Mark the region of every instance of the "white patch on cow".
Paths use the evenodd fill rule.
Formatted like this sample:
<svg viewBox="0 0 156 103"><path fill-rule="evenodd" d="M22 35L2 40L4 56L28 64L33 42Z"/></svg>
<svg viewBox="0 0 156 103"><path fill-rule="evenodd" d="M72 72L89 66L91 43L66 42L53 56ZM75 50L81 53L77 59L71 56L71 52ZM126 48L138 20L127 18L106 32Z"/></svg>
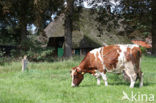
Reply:
<svg viewBox="0 0 156 103"><path fill-rule="evenodd" d="M101 53L100 52L102 48L96 48L98 49L94 49L89 52L92 54L94 54L95 59L97 60L97 56L96 58L97 52L99 54L98 57L103 65L103 60L101 56Z"/></svg>
<svg viewBox="0 0 156 103"><path fill-rule="evenodd" d="M127 49L128 47L131 48L135 46L136 46L138 45L129 44L125 45L120 44L116 46L120 46L119 47L121 51L122 52L118 51L117 51L119 54L118 60L115 70L114 68L114 72L118 73L122 73L124 68L125 68L126 59L125 52L127 52Z"/></svg>
<svg viewBox="0 0 156 103"><path fill-rule="evenodd" d="M132 48L137 47L139 47L139 45L135 44L128 44L128 47L132 49Z"/></svg>
<svg viewBox="0 0 156 103"><path fill-rule="evenodd" d="M100 52L101 48L96 48L98 49L94 49L90 51L91 54L95 54L93 55L96 56L96 53L99 52Z"/></svg>
<svg viewBox="0 0 156 103"><path fill-rule="evenodd" d="M101 55L100 51L98 56L99 60L100 58L101 64L103 64L103 60L101 56Z"/></svg>
<svg viewBox="0 0 156 103"><path fill-rule="evenodd" d="M80 69L82 68L78 67L75 69L82 70Z"/></svg>
<svg viewBox="0 0 156 103"><path fill-rule="evenodd" d="M120 51L118 49L117 52L118 53L120 54Z"/></svg>
<svg viewBox="0 0 156 103"><path fill-rule="evenodd" d="M73 83L74 79L74 72L77 70L72 70L71 74L72 78L72 84L71 85L72 87L76 85Z"/></svg>

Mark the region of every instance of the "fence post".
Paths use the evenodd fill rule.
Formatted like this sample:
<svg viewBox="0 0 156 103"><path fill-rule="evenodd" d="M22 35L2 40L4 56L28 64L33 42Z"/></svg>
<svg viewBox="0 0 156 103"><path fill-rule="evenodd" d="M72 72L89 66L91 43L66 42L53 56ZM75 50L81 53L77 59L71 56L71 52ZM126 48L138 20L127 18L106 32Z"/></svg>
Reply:
<svg viewBox="0 0 156 103"><path fill-rule="evenodd" d="M26 54L22 60L22 71L23 73L26 69L27 71L27 66L28 62Z"/></svg>

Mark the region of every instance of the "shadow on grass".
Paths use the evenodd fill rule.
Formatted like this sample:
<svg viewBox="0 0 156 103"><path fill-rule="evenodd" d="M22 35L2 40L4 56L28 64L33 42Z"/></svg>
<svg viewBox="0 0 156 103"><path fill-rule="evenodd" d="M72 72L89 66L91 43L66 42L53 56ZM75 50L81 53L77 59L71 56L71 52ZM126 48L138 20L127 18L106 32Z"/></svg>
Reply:
<svg viewBox="0 0 156 103"><path fill-rule="evenodd" d="M96 87L97 86L98 88L99 85L89 84L85 84L87 85L81 85L78 87ZM103 84L100 85L101 87L102 85Z"/></svg>
<svg viewBox="0 0 156 103"><path fill-rule="evenodd" d="M121 85L128 86L129 88L130 84L131 83L125 82L118 82L114 83L108 83L108 86L116 86L114 85L118 86ZM78 87L94 87L98 86L96 87L106 86L102 83L100 86L96 84L87 84L81 85ZM156 83L145 82L143 85L143 87L152 86L156 85ZM135 88L139 88L139 83L136 83L135 86Z"/></svg>
<svg viewBox="0 0 156 103"><path fill-rule="evenodd" d="M119 82L117 83L109 83L109 85L121 85L130 86L130 83ZM148 82L144 83L143 86L147 87L145 86L149 86L156 85L156 83L148 83L150 82L146 83ZM138 88L139 88L139 83L135 83L135 87Z"/></svg>

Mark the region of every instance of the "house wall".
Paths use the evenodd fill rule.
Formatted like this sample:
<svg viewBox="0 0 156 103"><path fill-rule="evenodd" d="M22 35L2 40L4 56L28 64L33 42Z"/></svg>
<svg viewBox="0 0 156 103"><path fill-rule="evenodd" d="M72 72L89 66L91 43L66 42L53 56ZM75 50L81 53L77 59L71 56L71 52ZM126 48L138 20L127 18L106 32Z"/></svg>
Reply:
<svg viewBox="0 0 156 103"><path fill-rule="evenodd" d="M72 55L74 55L78 54L78 49L79 51L79 55L85 55L91 50L95 48L85 48L81 49L79 48L77 49L72 49Z"/></svg>
<svg viewBox="0 0 156 103"><path fill-rule="evenodd" d="M81 55L85 55L94 48L85 48L80 50L82 51L81 52L80 51Z"/></svg>

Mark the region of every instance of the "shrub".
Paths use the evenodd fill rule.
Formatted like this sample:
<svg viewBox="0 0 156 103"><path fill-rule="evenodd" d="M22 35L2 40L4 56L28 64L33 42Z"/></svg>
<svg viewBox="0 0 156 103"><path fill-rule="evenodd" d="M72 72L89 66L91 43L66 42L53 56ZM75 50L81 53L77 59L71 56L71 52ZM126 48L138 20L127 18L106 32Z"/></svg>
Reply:
<svg viewBox="0 0 156 103"><path fill-rule="evenodd" d="M41 48L39 49L35 49L27 51L26 54L28 57L30 61L53 61L52 54L54 50L53 48Z"/></svg>
<svg viewBox="0 0 156 103"><path fill-rule="evenodd" d="M141 49L142 54L146 55L147 53L147 49L144 47L140 47Z"/></svg>
<svg viewBox="0 0 156 103"><path fill-rule="evenodd" d="M5 51L0 50L0 57L4 56L5 52Z"/></svg>

